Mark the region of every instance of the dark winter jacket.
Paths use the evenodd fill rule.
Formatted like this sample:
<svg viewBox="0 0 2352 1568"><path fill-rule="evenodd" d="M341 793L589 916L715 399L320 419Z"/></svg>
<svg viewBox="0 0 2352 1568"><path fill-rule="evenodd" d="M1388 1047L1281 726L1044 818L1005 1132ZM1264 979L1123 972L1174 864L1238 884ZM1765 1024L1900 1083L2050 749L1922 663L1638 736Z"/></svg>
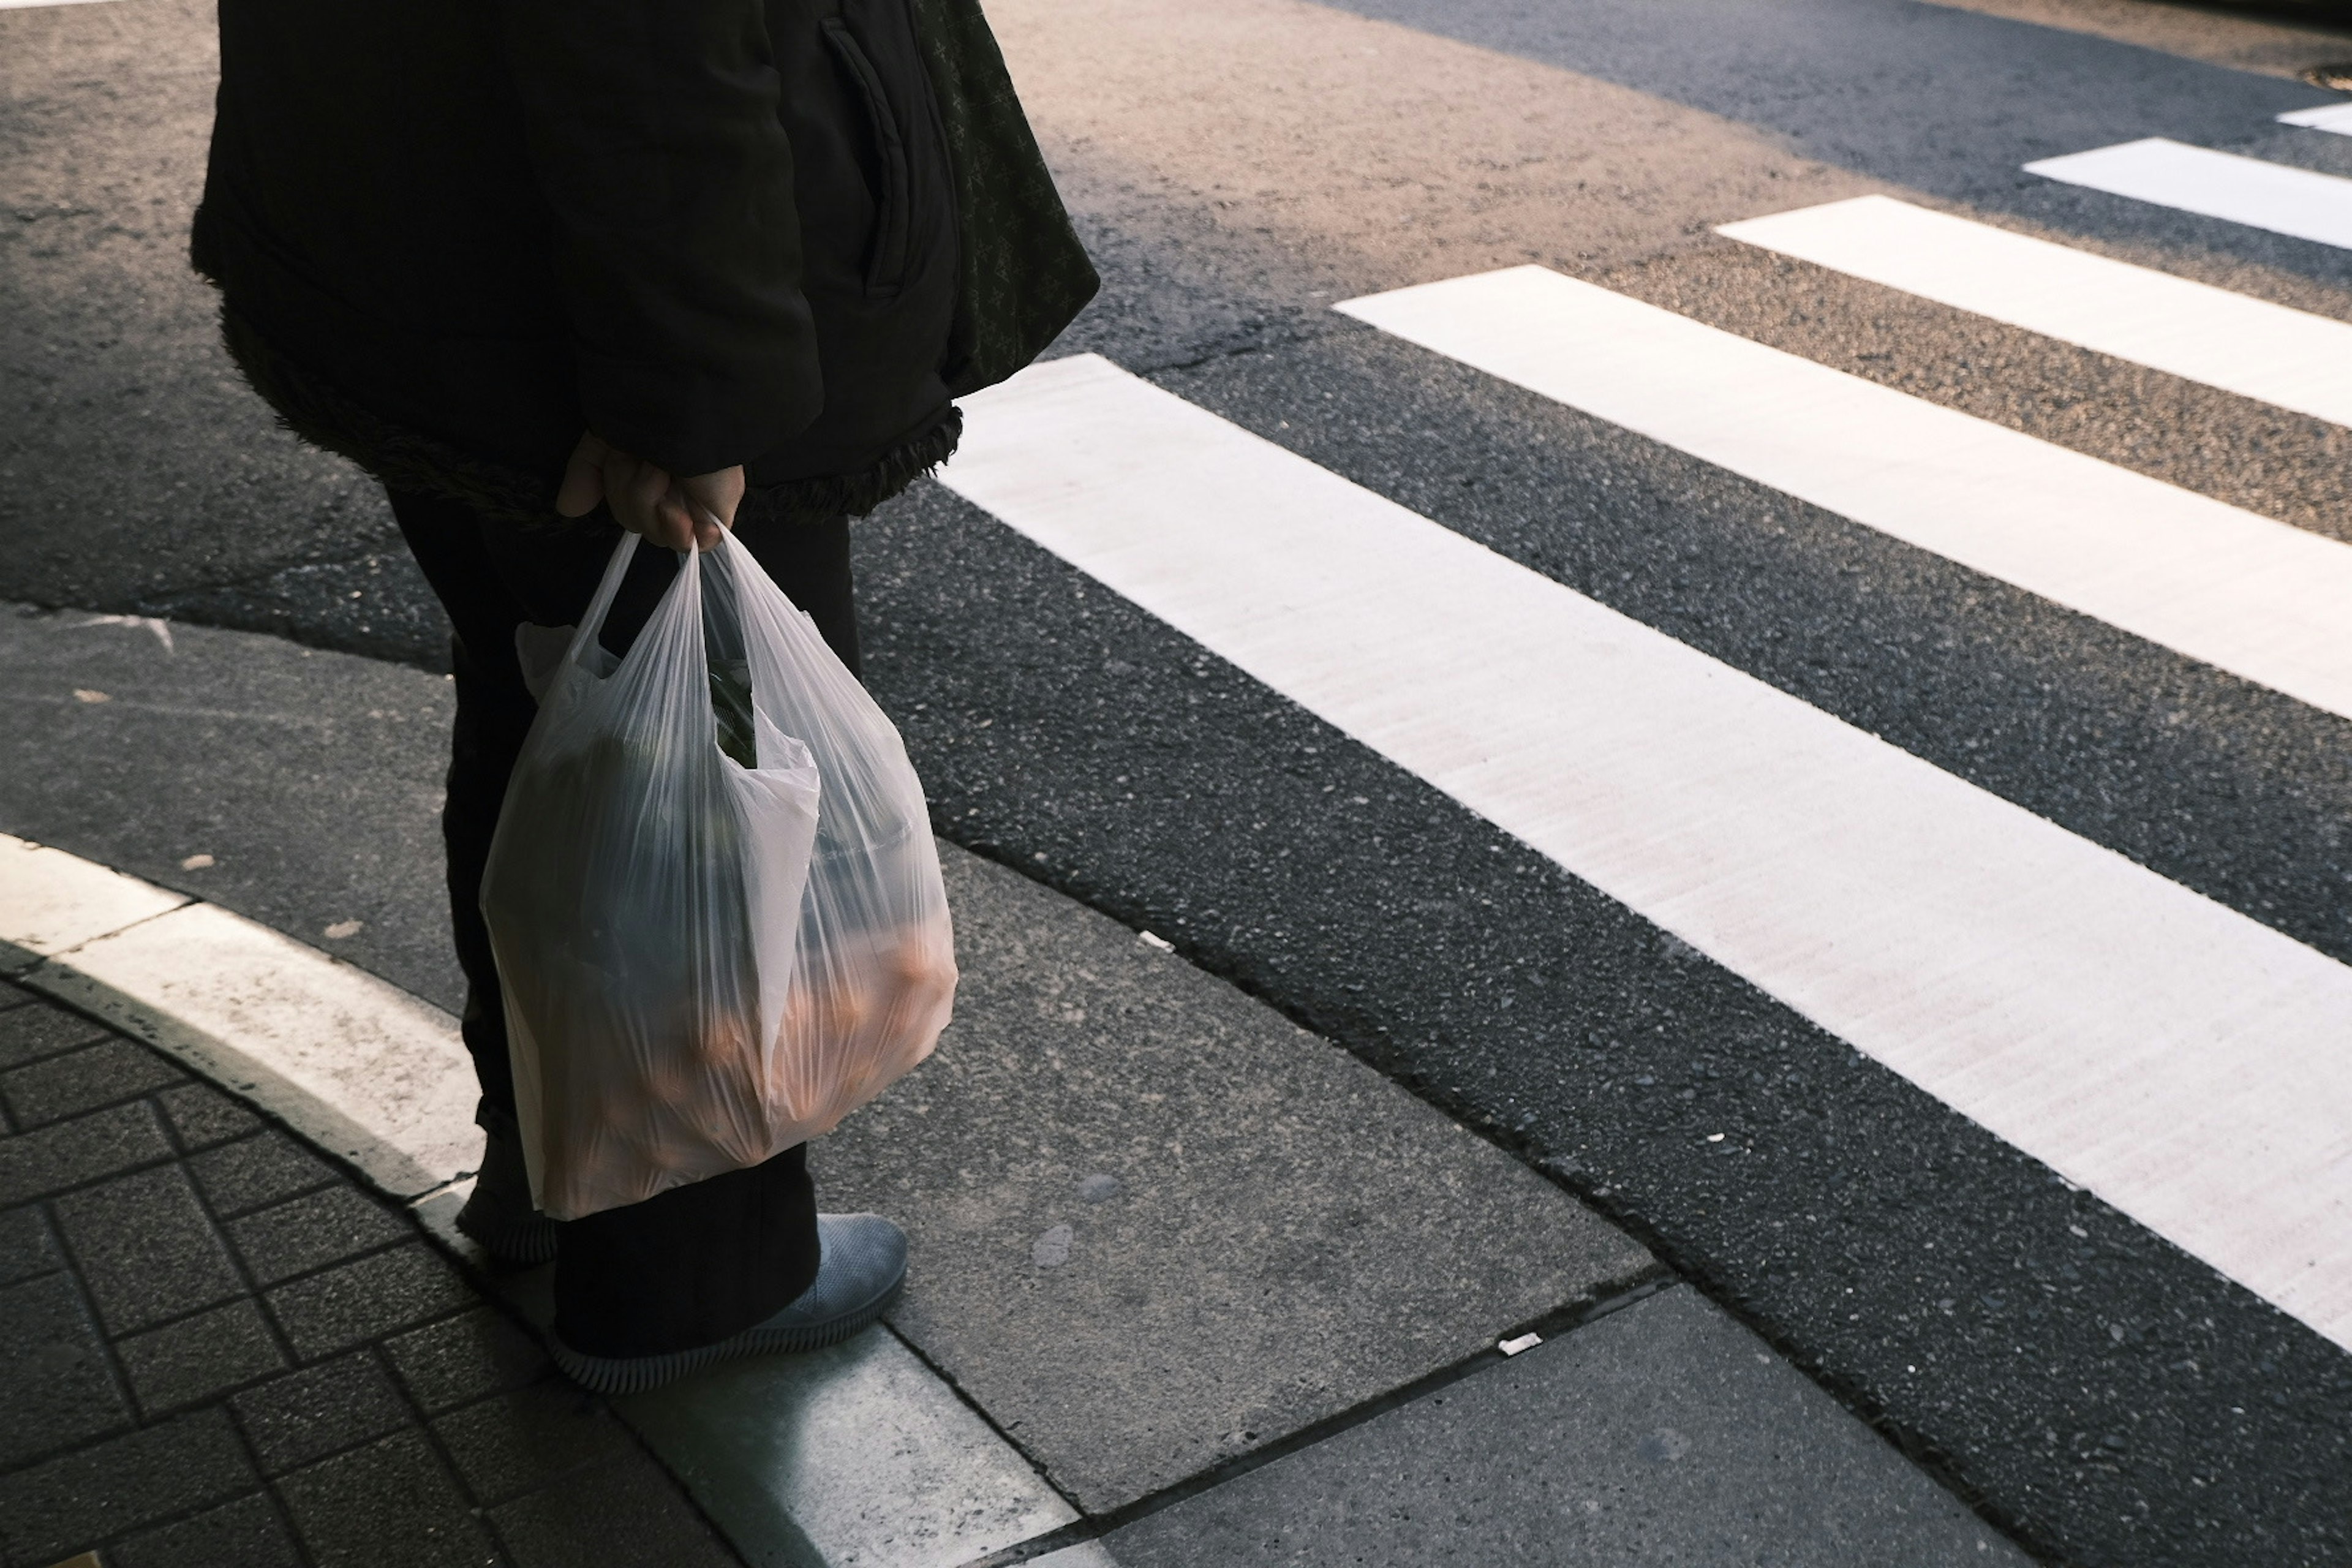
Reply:
<svg viewBox="0 0 2352 1568"><path fill-rule="evenodd" d="M950 397L1011 374L1066 325L1096 289L974 0L220 0L223 69L208 178L192 237L194 266L223 288L225 331L238 364L292 428L403 488L447 496L519 521L545 516L568 452L584 427L680 475L740 464L771 506L808 514L866 510L951 450L958 426Z"/></svg>

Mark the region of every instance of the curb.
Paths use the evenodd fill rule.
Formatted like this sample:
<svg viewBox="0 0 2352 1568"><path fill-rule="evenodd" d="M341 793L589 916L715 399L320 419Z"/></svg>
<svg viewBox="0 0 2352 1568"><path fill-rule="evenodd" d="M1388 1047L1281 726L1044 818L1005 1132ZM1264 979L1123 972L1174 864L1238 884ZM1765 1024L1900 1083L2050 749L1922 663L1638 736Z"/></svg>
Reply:
<svg viewBox="0 0 2352 1568"><path fill-rule="evenodd" d="M47 847L0 834L0 976L92 1015L165 1051L356 1169L376 1189L411 1204L474 1173L480 1151L470 1062L451 1016L364 971L245 918Z"/></svg>
<svg viewBox="0 0 2352 1568"><path fill-rule="evenodd" d="M0 834L0 977L82 1011L152 1045L274 1119L408 1208L426 1233L487 1285L543 1326L544 1274L500 1276L451 1226L479 1160L472 1066L452 1016L356 966L230 911L33 841ZM750 1563L888 1563L927 1568L1026 1558L1080 1521L1075 1510L887 1328L817 1356L736 1363L676 1396L666 1391L613 1402ZM868 1434L882 1445L874 1454L845 1441L835 1461L777 1469L761 1422ZM1002 1500L997 1524L975 1530L968 1494L936 1485L906 1489L911 1507L868 1510L874 1493L896 1491L900 1471L936 1482L941 1470ZM1051 1555L1057 1568L1113 1568L1108 1555L1089 1542Z"/></svg>

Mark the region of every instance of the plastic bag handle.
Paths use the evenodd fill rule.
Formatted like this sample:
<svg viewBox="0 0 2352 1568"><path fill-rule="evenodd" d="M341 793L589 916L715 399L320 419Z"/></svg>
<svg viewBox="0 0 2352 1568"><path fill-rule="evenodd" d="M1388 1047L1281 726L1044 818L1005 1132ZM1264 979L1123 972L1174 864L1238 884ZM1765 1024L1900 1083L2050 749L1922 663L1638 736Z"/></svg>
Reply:
<svg viewBox="0 0 2352 1568"><path fill-rule="evenodd" d="M567 665L577 658L583 647L600 634L633 559L640 536L624 530L588 607L579 624L564 657Z"/></svg>
<svg viewBox="0 0 2352 1568"><path fill-rule="evenodd" d="M624 531L597 588L564 653L563 663L568 666L578 658L583 648L600 635L640 542L640 535ZM703 586L698 551L681 552L681 575L691 575L695 581L688 590L696 595L695 624L701 625L700 601ZM664 591L663 599L680 588L675 581Z"/></svg>

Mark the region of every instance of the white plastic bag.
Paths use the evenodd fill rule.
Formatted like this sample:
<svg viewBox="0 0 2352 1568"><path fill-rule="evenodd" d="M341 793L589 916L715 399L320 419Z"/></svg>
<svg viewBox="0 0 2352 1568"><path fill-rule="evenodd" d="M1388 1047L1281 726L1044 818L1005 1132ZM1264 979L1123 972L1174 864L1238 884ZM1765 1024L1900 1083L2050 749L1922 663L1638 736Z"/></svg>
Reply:
<svg viewBox="0 0 2352 1568"><path fill-rule="evenodd" d="M891 723L748 552L727 535L711 552L689 555L626 657L615 661L597 637L638 542L625 535L589 611L553 670L509 786L480 891L504 994L520 1130L535 1203L561 1220L639 1201L672 1187L755 1163L824 1131L927 1057L949 1018L956 974L945 895L920 784Z"/></svg>

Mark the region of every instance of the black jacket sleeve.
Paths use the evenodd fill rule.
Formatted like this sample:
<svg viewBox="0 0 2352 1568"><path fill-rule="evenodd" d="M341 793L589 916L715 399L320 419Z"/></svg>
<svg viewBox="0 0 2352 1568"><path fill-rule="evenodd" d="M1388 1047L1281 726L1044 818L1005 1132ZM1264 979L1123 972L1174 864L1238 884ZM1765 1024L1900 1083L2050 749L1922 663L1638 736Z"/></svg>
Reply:
<svg viewBox="0 0 2352 1568"><path fill-rule="evenodd" d="M553 217L556 273L572 328L580 394L588 427L614 445L684 476L745 462L796 434L821 411L823 392L809 309L801 290L802 258L791 149L778 115L780 85L760 0L497 0L533 166Z"/></svg>

